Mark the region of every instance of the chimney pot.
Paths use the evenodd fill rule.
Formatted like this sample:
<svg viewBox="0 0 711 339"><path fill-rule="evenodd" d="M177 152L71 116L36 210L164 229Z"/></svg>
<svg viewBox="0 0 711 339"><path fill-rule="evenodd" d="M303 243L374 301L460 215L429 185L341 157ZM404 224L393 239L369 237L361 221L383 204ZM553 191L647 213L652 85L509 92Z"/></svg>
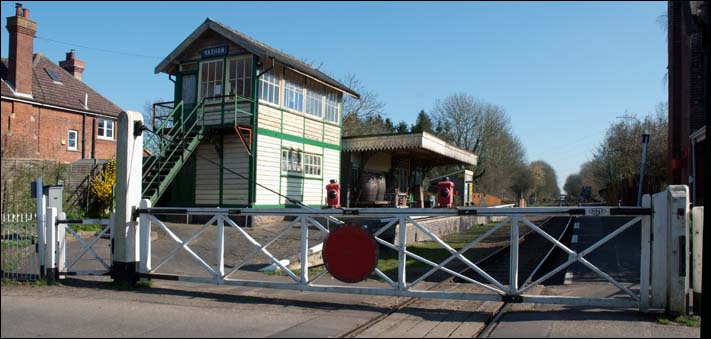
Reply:
<svg viewBox="0 0 711 339"><path fill-rule="evenodd" d="M22 16L22 4L20 3L16 3L16 16Z"/></svg>
<svg viewBox="0 0 711 339"><path fill-rule="evenodd" d="M23 17L26 17L24 18L29 19L29 9L23 8Z"/></svg>

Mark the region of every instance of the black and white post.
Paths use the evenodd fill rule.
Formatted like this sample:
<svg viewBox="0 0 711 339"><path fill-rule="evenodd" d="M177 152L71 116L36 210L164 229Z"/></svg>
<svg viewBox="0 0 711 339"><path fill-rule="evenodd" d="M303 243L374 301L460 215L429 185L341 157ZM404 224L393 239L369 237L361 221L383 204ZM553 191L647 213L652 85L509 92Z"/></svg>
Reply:
<svg viewBox="0 0 711 339"><path fill-rule="evenodd" d="M141 199L142 175L143 137L141 130L143 122L142 113L131 111L124 111L119 115L117 133L116 186L116 209L114 215L114 239L112 277L115 281L135 283L138 279L138 263L140 252L138 222L134 213L138 207Z"/></svg>

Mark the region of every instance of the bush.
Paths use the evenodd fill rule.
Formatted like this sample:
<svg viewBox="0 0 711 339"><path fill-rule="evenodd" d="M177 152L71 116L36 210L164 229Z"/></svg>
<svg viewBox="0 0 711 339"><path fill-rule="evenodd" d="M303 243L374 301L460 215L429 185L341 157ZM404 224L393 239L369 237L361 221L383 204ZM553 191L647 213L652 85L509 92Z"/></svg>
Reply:
<svg viewBox="0 0 711 339"><path fill-rule="evenodd" d="M114 158L107 162L97 176L91 181L91 191L95 194L100 210L105 215L109 214L109 209L112 205L113 201L113 189L116 178L116 159Z"/></svg>

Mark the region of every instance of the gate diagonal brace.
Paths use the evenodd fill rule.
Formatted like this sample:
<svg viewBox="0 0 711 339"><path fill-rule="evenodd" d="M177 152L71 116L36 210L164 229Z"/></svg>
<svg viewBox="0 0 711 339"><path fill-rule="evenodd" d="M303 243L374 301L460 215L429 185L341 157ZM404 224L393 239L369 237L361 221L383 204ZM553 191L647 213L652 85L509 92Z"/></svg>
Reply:
<svg viewBox="0 0 711 339"><path fill-rule="evenodd" d="M239 124L238 124L234 126L234 128L238 135L247 152L249 156L252 156L251 147L250 147L252 139L252 129L248 127L243 126ZM248 134L249 144L246 140L244 136L242 131L246 131L244 132Z"/></svg>

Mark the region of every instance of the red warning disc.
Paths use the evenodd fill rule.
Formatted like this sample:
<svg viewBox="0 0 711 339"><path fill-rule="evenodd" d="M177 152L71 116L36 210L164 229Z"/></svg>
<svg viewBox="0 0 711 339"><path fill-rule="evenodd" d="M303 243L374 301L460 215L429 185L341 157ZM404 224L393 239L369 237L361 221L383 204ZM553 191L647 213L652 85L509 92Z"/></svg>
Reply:
<svg viewBox="0 0 711 339"><path fill-rule="evenodd" d="M373 271L377 265L378 255L378 247L376 241L369 231L359 225L348 223L330 231L328 238L324 241L323 256L323 260L328 271L332 276L341 281L349 283L353 283L361 281L368 277Z"/></svg>

